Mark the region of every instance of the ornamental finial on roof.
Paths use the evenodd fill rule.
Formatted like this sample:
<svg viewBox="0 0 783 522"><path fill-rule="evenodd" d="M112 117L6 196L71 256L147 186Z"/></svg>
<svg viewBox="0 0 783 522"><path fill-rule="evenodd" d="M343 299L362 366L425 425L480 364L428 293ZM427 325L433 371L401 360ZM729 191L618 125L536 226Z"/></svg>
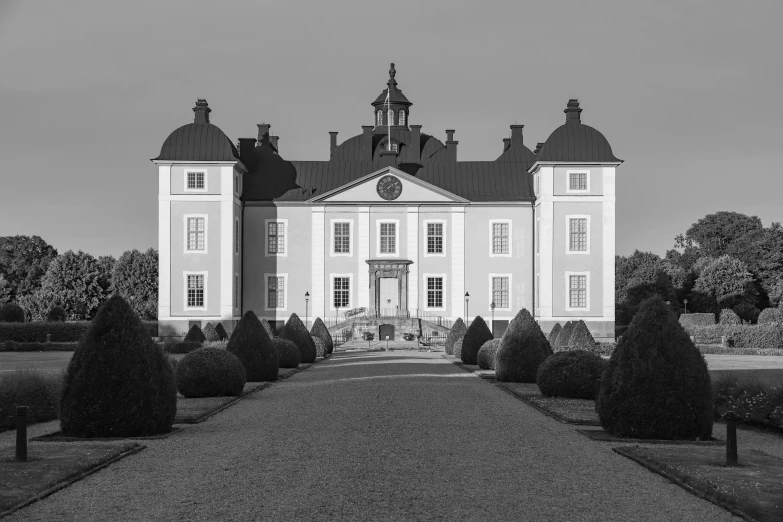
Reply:
<svg viewBox="0 0 783 522"><path fill-rule="evenodd" d="M396 73L395 64L391 62L389 72L390 78L388 82L386 83L391 87L396 87L397 81L396 83L395 77Z"/></svg>

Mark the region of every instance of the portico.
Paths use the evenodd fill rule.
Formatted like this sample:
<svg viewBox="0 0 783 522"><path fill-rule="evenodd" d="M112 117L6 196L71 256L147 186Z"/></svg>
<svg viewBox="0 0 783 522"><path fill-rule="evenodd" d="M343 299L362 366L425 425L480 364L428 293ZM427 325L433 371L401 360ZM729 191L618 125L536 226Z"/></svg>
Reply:
<svg viewBox="0 0 783 522"><path fill-rule="evenodd" d="M375 310L389 309L404 312L408 311L408 290L409 266L414 262L410 260L370 259L366 261L369 266L370 296Z"/></svg>

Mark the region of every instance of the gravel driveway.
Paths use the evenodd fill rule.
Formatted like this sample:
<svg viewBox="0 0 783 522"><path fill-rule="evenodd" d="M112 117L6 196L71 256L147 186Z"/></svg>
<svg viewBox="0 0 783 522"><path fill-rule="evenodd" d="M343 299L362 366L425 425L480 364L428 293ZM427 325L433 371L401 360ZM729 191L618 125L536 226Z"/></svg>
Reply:
<svg viewBox="0 0 783 522"><path fill-rule="evenodd" d="M718 521L739 519L611 451L611 444L594 442L576 433L574 427L557 423L492 385L444 360L438 353L407 352L334 354L330 359L254 395L202 424L188 427L168 439L146 442L149 448L16 513L10 520L70 521L75 520L206 520L429 520Z"/></svg>

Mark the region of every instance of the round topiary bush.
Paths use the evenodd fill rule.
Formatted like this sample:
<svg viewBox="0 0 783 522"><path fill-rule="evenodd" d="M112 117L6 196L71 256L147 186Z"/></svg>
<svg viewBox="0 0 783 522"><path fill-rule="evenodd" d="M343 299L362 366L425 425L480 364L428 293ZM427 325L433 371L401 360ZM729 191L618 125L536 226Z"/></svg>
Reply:
<svg viewBox="0 0 783 522"><path fill-rule="evenodd" d="M758 317L757 324L783 324L783 313L780 309L772 308L767 308L762 310Z"/></svg>
<svg viewBox="0 0 783 522"><path fill-rule="evenodd" d="M198 325L194 324L189 330L184 339L183 342L202 343L207 340L204 334L201 329Z"/></svg>
<svg viewBox="0 0 783 522"><path fill-rule="evenodd" d="M278 355L273 346L272 341L264 329L256 315L252 310L248 310L237 324L232 333L227 345L226 350L236 355L245 368L247 382L275 381L278 377L279 365Z"/></svg>
<svg viewBox="0 0 783 522"><path fill-rule="evenodd" d="M334 345L332 337L328 330L323 322L320 317L315 320L313 325L310 331L311 336L319 337L324 343L326 348L326 355L330 355L334 349Z"/></svg>
<svg viewBox="0 0 783 522"><path fill-rule="evenodd" d="M595 340L583 320L579 320L576 324L574 328L568 344L568 350L578 350L595 351L596 345Z"/></svg>
<svg viewBox="0 0 783 522"><path fill-rule="evenodd" d="M606 365L600 356L584 350L574 350L557 353L546 359L538 368L536 380L542 395L547 396L586 399L595 399L598 382Z"/></svg>
<svg viewBox="0 0 783 522"><path fill-rule="evenodd" d="M213 342L220 341L220 337L217 332L214 326L209 322L205 326L203 330L204 337L207 342Z"/></svg>
<svg viewBox="0 0 783 522"><path fill-rule="evenodd" d="M458 339L454 342L453 349L452 349L454 357L461 359L462 344L463 344L464 337L459 339Z"/></svg>
<svg viewBox="0 0 783 522"><path fill-rule="evenodd" d="M242 394L246 380L246 374L244 366L234 354L222 349L216 348L203 347L188 354L179 362L176 372L177 389L185 398L231 396L238 396Z"/></svg>
<svg viewBox="0 0 783 522"><path fill-rule="evenodd" d="M217 340L228 340L228 335L222 324L223 323L219 323L215 326L215 330L218 335L219 339Z"/></svg>
<svg viewBox="0 0 783 522"><path fill-rule="evenodd" d="M324 342L320 338L316 336L311 336L312 339L316 348L316 357L326 357L326 350Z"/></svg>
<svg viewBox="0 0 783 522"><path fill-rule="evenodd" d="M493 370L495 369L495 360L498 348L499 348L501 339L491 339L483 344L477 355L477 363L480 369Z"/></svg>
<svg viewBox="0 0 783 522"><path fill-rule="evenodd" d="M147 329L128 303L118 295L114 295L101 306L79 343L67 368L62 388L60 414L61 431L64 436L89 437L125 437L155 435L170 431L176 414L176 387L172 369L160 347L153 342Z"/></svg>
<svg viewBox="0 0 783 522"><path fill-rule="evenodd" d="M496 375L499 382L508 382L531 383L535 382L538 367L549 355L548 342L540 328L528 311L523 308L510 323L502 338L496 357L495 366Z"/></svg>
<svg viewBox="0 0 783 522"><path fill-rule="evenodd" d="M49 322L65 322L67 317L65 309L61 306L55 305L47 312L46 321Z"/></svg>
<svg viewBox="0 0 783 522"><path fill-rule="evenodd" d="M291 341L277 337L278 338L272 338L272 344L278 355L279 363L279 368L297 368L301 361L301 353L298 347Z"/></svg>
<svg viewBox="0 0 783 522"><path fill-rule="evenodd" d="M11 303L7 303L0 306L0 322L6 322L21 323L25 322L25 312L19 304Z"/></svg>
<svg viewBox="0 0 783 522"><path fill-rule="evenodd" d="M273 330L271 326L266 318L262 318L260 321L265 331L266 331L270 338L274 338L275 336Z"/></svg>
<svg viewBox="0 0 783 522"><path fill-rule="evenodd" d="M756 324L760 311L758 308L751 304L746 302L744 302L734 306L732 309L738 316L741 320L752 324Z"/></svg>
<svg viewBox="0 0 783 522"><path fill-rule="evenodd" d="M606 431L624 437L672 439L710 439L713 421L711 380L703 357L662 299L654 297L643 302L625 334L621 337L602 376L602 382L597 404L600 421Z"/></svg>
<svg viewBox="0 0 783 522"><path fill-rule="evenodd" d="M726 325L738 325L742 324L740 317L731 309L722 309L720 313L719 320L719 324Z"/></svg>
<svg viewBox="0 0 783 522"><path fill-rule="evenodd" d="M461 318L458 318L454 323L447 336L445 343L445 353L451 355L455 355L454 350L454 345L456 341L463 338L467 332L467 328Z"/></svg>
<svg viewBox="0 0 783 522"><path fill-rule="evenodd" d="M556 346L552 346L554 351L560 351L567 350L569 345L570 339L576 326L575 322L568 321L563 327L557 338L557 342Z"/></svg>
<svg viewBox="0 0 783 522"><path fill-rule="evenodd" d="M463 340L460 358L464 364L476 365L478 352L483 344L493 338L492 333L481 316L477 316L468 328Z"/></svg>
<svg viewBox="0 0 783 522"><path fill-rule="evenodd" d="M548 336L548 340L551 346L553 347L557 345L557 340L558 336L562 331L562 326L557 322L550 332Z"/></svg>
<svg viewBox="0 0 783 522"><path fill-rule="evenodd" d="M280 337L294 342L300 350L302 363L311 363L315 361L316 357L316 348L311 336L304 325L295 313L292 314L280 333Z"/></svg>

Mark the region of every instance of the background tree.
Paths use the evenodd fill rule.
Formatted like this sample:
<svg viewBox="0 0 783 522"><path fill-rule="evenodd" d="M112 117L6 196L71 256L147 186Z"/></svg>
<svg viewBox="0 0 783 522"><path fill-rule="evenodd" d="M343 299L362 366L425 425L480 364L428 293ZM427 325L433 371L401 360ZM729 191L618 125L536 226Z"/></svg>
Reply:
<svg viewBox="0 0 783 522"><path fill-rule="evenodd" d="M113 256L109 255L104 256L99 256L97 260L100 274L99 277L99 284L106 294L111 295L112 275L116 260Z"/></svg>
<svg viewBox="0 0 783 522"><path fill-rule="evenodd" d="M676 300L677 295L668 271L672 269L659 256L653 253L636 250L630 257L616 256L615 261L615 303L617 308L623 312L618 316L621 323L623 318L630 321L642 301L656 295L667 301Z"/></svg>
<svg viewBox="0 0 783 522"><path fill-rule="evenodd" d="M135 249L123 253L114 266L111 278L112 282L111 290L123 297L143 320L157 320L158 294L158 251L151 248L143 253Z"/></svg>
<svg viewBox="0 0 783 522"><path fill-rule="evenodd" d="M721 308L731 308L742 303L755 304L758 296L754 282L754 278L743 262L725 254L709 264L703 269L694 286L694 291L713 297Z"/></svg>
<svg viewBox="0 0 783 522"><path fill-rule="evenodd" d="M16 301L19 297L32 294L40 285L40 281L46 271L49 264L58 254L54 248L38 236L0 236L0 275L4 282L4 289L0 289L0 302Z"/></svg>
<svg viewBox="0 0 783 522"><path fill-rule="evenodd" d="M749 216L736 212L720 211L713 214L709 214L700 219L687 230L684 236L679 236L674 240L683 247L690 245L697 245L702 256L720 257L728 253L730 245L744 236L763 230L762 221L756 216Z"/></svg>

